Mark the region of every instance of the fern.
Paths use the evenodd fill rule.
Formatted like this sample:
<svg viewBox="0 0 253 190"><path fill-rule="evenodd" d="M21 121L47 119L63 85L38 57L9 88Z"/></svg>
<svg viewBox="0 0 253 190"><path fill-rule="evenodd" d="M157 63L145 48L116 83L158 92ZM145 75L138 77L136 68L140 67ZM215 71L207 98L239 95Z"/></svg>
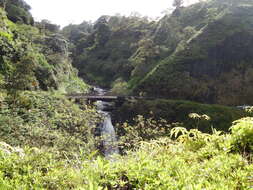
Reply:
<svg viewBox="0 0 253 190"><path fill-rule="evenodd" d="M175 136L173 137L178 138L180 134L181 135L185 135L189 133L188 132L186 128L182 127L177 127L173 128L170 132L170 137L171 137Z"/></svg>
<svg viewBox="0 0 253 190"><path fill-rule="evenodd" d="M251 117L247 117L239 120L234 121L232 127L230 128L232 135L231 143L233 148L233 150L238 150L236 151L248 153L253 151L253 118Z"/></svg>

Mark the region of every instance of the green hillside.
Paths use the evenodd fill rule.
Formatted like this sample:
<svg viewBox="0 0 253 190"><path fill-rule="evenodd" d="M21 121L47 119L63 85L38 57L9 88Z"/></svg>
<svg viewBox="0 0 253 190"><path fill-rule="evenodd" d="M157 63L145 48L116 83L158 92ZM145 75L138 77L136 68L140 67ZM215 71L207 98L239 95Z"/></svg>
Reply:
<svg viewBox="0 0 253 190"><path fill-rule="evenodd" d="M63 28L46 20L36 22L30 12L31 8L24 0L0 0L0 190L161 190L253 190L253 107L243 104L252 104L253 58L253 0L204 0L187 7L183 7L183 0L174 0L175 9L157 20L141 16L136 13L126 16L119 15L111 16L101 16L95 23L83 21L80 25L70 25ZM98 87L108 89L104 95L113 102L104 102ZM56 15L62 6L54 7ZM87 94L93 97L87 99ZM94 98L100 101L93 102Z"/></svg>
<svg viewBox="0 0 253 190"><path fill-rule="evenodd" d="M1 19L0 26L0 51L1 55L0 62L1 66L0 70L2 89L9 91L30 90L38 90L61 89L66 92L75 90L80 91L87 91L87 87L77 76L77 70L72 67L68 52L68 44L65 38L61 35L50 30L45 23L36 23L35 26L25 24L19 21L15 23L8 19L4 10L0 8L0 15ZM7 12L9 16L11 14Z"/></svg>
<svg viewBox="0 0 253 190"><path fill-rule="evenodd" d="M97 20L94 24L85 22L80 25L70 25L63 29L63 34L67 37L71 35L73 63L80 71L80 76L91 83L110 88L114 88L114 92L137 94L141 93L151 96L174 99L183 99L209 103L214 103L226 105L235 105L252 104L251 74L252 46L252 2L247 0L237 1L228 0L224 1L211 0L202 2L186 7L181 7L157 21L152 21L146 18L136 15L128 17L122 16L104 16Z"/></svg>
<svg viewBox="0 0 253 190"><path fill-rule="evenodd" d="M136 92L145 91L148 95L159 96L163 96L167 98L171 98L193 100L202 102L215 103L229 105L252 104L252 95L251 82L253 77L251 72L252 68L252 49L253 41L252 28L253 24L252 3L242 3L243 1L236 3L229 4L212 1L209 3L204 3L198 13L202 13L204 17L209 16L205 13L210 11L213 17L209 18L207 23L203 23L198 27L196 26L192 29L196 32L185 41L181 41L174 53L160 62L141 82L137 84L134 90ZM193 5L187 9L181 11L181 15L187 14L192 9L197 8ZM220 6L223 9L219 10Z"/></svg>

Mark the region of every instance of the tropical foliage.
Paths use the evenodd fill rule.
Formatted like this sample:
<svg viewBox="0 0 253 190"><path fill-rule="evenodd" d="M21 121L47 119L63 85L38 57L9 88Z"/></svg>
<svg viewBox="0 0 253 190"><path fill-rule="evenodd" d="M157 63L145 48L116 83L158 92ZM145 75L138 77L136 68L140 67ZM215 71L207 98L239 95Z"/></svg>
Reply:
<svg viewBox="0 0 253 190"><path fill-rule="evenodd" d="M145 118L152 118L158 122L161 118L165 120L170 123L180 122L188 129L194 128L197 124L199 130L203 132L212 132L212 128L214 127L219 130L225 131L229 131L229 127L231 126L233 121L248 116L252 116L252 113L247 112L242 109L234 107L230 107L218 105L200 104L201 103L179 100L175 100L158 99L154 100L141 100L129 102L126 102L120 107L113 112L114 113L113 117L116 123L123 123L127 121L131 123L136 123L133 120L136 116L141 115L145 116ZM203 117L207 114L211 119L207 120ZM191 115L191 113L197 113L197 116Z"/></svg>
<svg viewBox="0 0 253 190"><path fill-rule="evenodd" d="M70 25L61 30L58 26L46 20L35 23L29 11L31 7L22 0L0 0L0 185L0 189L6 190L27 189L37 189L61 190L65 189L86 190L164 189L225 190L249 190L253 188L253 107L249 106L230 107L212 104L203 104L187 100L234 105L252 103L252 38L252 0L211 0L198 3L189 7L183 7L183 0L174 0L175 11L156 21L141 16L136 13L129 16L103 16L94 23L84 22L79 25ZM120 153L106 156L102 153L104 142L100 125L103 119L98 111L85 101L77 101L66 97L66 93L84 93L89 91L89 86L78 77L78 70L80 76L88 82L112 88L111 93L123 95L130 94L138 94L138 98L130 97L112 113L113 123L120 122L116 125L117 141L112 144L120 148ZM186 100L170 100L165 98L182 99ZM149 101L142 98L148 96Z"/></svg>
<svg viewBox="0 0 253 190"><path fill-rule="evenodd" d="M73 44L71 51L73 55L73 63L80 71L80 76L91 83L107 87L114 87L115 82L120 80L128 84L123 86L123 92L137 95L143 92L150 97L191 100L206 103L214 103L226 105L235 105L252 104L252 94L253 90L250 85L252 81L252 46L252 25L253 21L252 8L252 1L246 0L235 1L231 0L222 1L218 0L202 1L188 7L182 7L183 1L175 1L176 10L157 21L135 14L128 17L118 15L114 16L101 16L94 24L85 22L80 25L70 25L63 29L63 33L70 39Z"/></svg>
<svg viewBox="0 0 253 190"><path fill-rule="evenodd" d="M126 156L115 156L112 161L99 157L93 157L95 155L75 157L74 159L68 158L62 158L59 160L57 153L49 153L48 151L31 148L27 148L23 151L23 155L17 152L13 151L9 154L2 150L0 159L1 177L1 187L7 189L15 189L19 187L26 189L36 188L37 189L158 189L236 189L251 189L253 184L252 177L252 149L249 149L250 153L246 158L236 147L242 143L247 143L248 139L244 139L238 142L234 130L232 134L224 134L215 130L210 134L202 133L196 129L187 130L181 127L177 127L168 132L167 137L145 141L140 141L136 150L128 151ZM235 122L243 127L246 120L253 120L249 118ZM247 130L240 135L249 135Z"/></svg>

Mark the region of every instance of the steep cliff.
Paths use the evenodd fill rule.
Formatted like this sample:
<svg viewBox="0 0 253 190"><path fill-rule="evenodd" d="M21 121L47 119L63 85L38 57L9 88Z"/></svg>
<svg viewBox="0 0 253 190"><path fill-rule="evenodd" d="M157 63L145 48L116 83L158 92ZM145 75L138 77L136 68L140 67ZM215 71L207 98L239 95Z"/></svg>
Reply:
<svg viewBox="0 0 253 190"><path fill-rule="evenodd" d="M39 89L43 90L54 89L61 89L66 92L75 90L79 91L83 91L87 90L87 86L77 77L77 70L72 67L68 51L68 43L62 35L51 32L47 29L41 30L41 28L18 22L20 21L13 22L9 20L4 10L0 7L0 56L1 54L0 61L1 88L8 91L25 90L34 90Z"/></svg>
<svg viewBox="0 0 253 190"><path fill-rule="evenodd" d="M198 26L194 26L195 33L187 39L182 41L178 44L176 49L171 55L164 59L136 86L134 91L138 92L142 91L149 95L170 98L193 100L203 102L224 104L228 105L249 104L253 104L252 97L253 90L251 84L253 79L252 70L253 66L252 63L253 35L252 31L253 25L253 20L252 3L240 1L240 3L229 1L220 2L212 1L208 3L202 3L202 7L198 11L192 14L203 14L202 17L207 21ZM198 5L194 5L181 11L181 16L184 16L189 10L193 9ZM190 23L196 21L190 19L187 27L189 27ZM206 13L211 12L212 17Z"/></svg>

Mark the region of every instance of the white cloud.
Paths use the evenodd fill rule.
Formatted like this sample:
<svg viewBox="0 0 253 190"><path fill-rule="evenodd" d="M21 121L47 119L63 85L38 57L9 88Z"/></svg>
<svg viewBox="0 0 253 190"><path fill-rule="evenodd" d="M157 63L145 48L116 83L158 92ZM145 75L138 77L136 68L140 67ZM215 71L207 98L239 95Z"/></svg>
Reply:
<svg viewBox="0 0 253 190"><path fill-rule="evenodd" d="M130 13L135 11L140 13L145 16L154 17L161 16L161 12L172 6L172 0L124 0L126 1L118 0L57 0L25 0L32 8L32 13L36 20L40 20L45 19L49 20L54 23L64 26L71 23L80 23L85 20L88 21L94 21L102 15L113 15L119 13L122 15L129 15ZM185 0L187 4L198 0Z"/></svg>

